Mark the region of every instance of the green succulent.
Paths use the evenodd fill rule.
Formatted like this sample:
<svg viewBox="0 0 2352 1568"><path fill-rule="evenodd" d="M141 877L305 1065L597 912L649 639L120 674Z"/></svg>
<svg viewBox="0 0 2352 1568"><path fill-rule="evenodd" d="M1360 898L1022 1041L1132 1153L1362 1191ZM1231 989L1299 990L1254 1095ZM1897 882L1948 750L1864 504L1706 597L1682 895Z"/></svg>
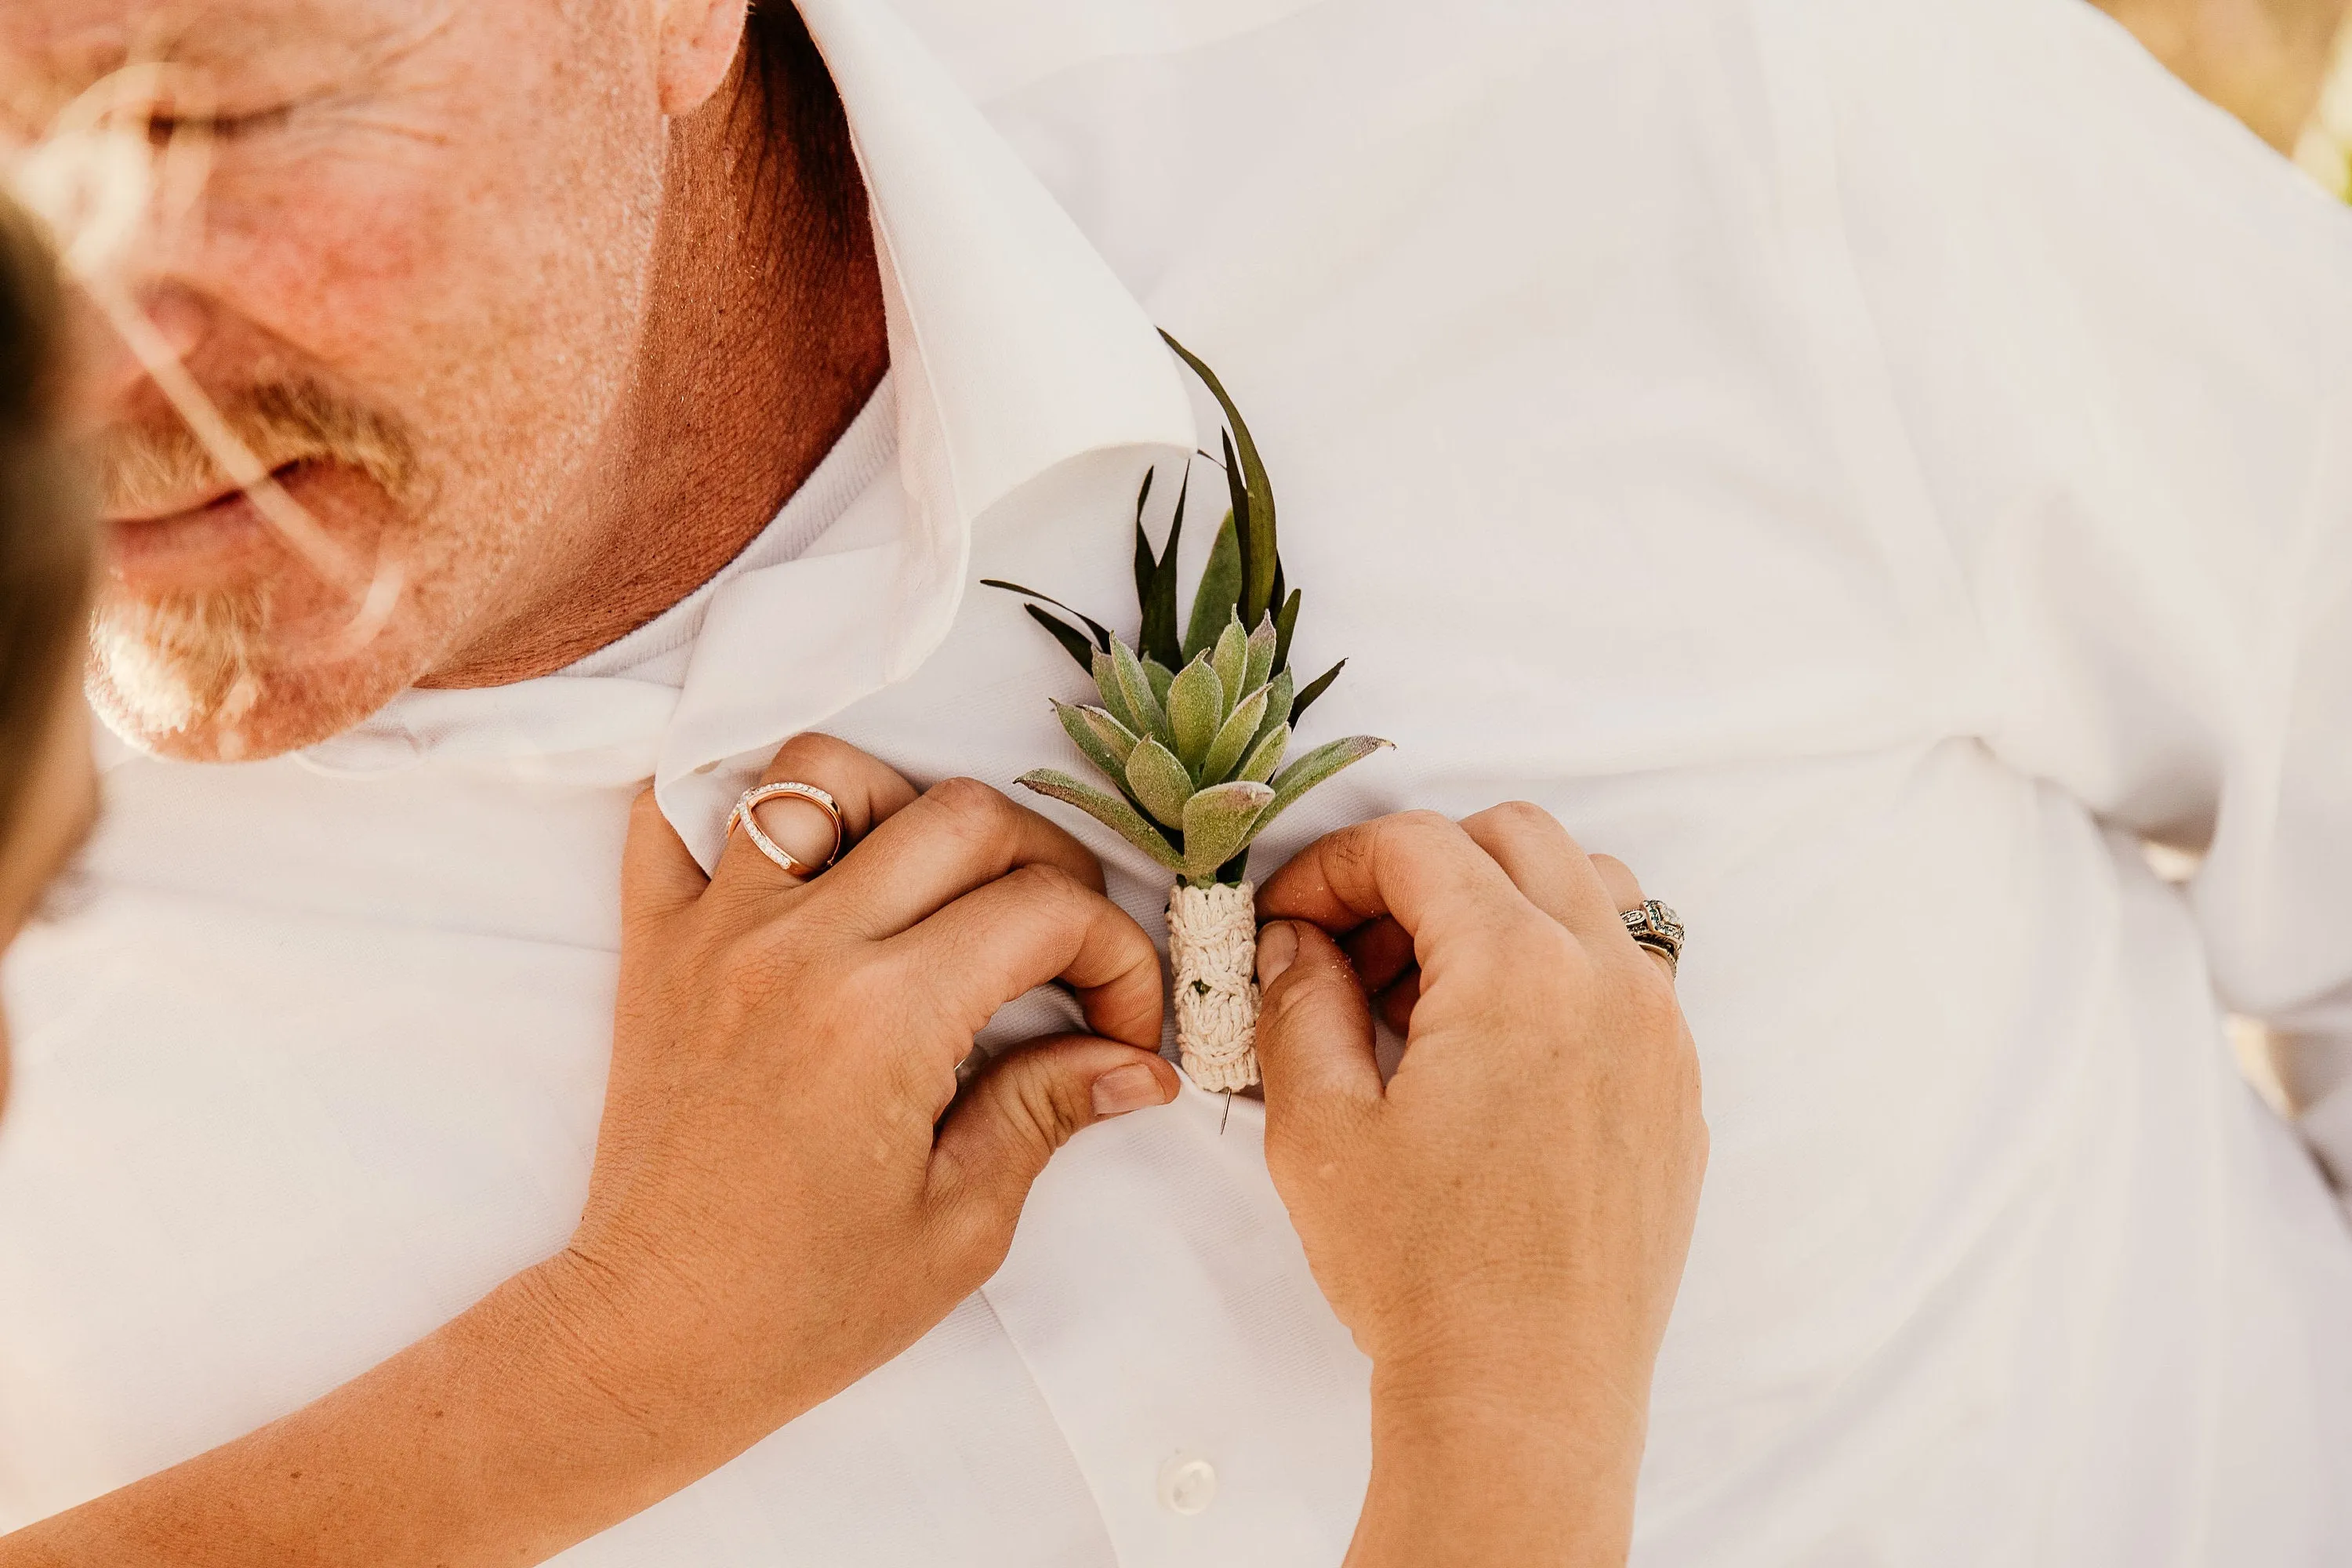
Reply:
<svg viewBox="0 0 2352 1568"><path fill-rule="evenodd" d="M1155 476L1147 473L1136 502L1134 574L1142 618L1133 647L1096 620L1034 591L992 578L986 584L1029 597L1028 611L1093 679L1100 705L1053 704L1074 745L1113 787L1107 791L1056 769L1039 769L1022 776L1023 785L1083 810L1192 886L1242 880L1251 841L1303 794L1390 742L1358 735L1318 746L1284 765L1296 724L1344 668L1344 658L1299 689L1288 662L1303 595L1286 585L1278 550L1272 490L1247 426L1213 372L1170 336L1168 342L1203 382L1224 413L1223 463L1231 500L1179 636L1177 561L1189 491L1189 475L1180 492L1164 550L1154 552L1141 519ZM1083 622L1084 632L1042 606L1049 605Z"/></svg>

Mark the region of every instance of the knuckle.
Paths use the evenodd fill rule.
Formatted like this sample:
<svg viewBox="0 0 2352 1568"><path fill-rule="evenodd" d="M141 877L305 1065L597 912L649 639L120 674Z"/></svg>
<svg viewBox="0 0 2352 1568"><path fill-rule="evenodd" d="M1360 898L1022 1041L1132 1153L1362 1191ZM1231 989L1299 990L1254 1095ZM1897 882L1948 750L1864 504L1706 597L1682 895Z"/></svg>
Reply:
<svg viewBox="0 0 2352 1568"><path fill-rule="evenodd" d="M1095 891L1061 865L1045 862L1029 862L1014 868L1000 880L1012 885L1023 899L1058 904L1077 904L1087 902Z"/></svg>
<svg viewBox="0 0 2352 1568"><path fill-rule="evenodd" d="M827 734L812 731L794 735L782 745L772 758L767 773L772 777L790 777L807 771L820 772L837 771L840 764L851 763L862 755L845 742Z"/></svg>
<svg viewBox="0 0 2352 1568"><path fill-rule="evenodd" d="M1560 830L1560 825L1551 814L1534 803L1520 798L1500 803L1481 814L1499 825L1515 830L1549 833Z"/></svg>
<svg viewBox="0 0 2352 1568"><path fill-rule="evenodd" d="M938 810L951 831L972 840L987 842L1005 836L1013 820L1013 805L1001 792L976 779L959 775L939 782L924 796Z"/></svg>

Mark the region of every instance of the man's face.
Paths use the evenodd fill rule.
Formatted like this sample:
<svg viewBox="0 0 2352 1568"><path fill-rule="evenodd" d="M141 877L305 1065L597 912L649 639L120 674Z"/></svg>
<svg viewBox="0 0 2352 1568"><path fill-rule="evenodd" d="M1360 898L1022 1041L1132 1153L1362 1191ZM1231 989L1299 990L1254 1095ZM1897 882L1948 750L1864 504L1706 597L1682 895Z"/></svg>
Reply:
<svg viewBox="0 0 2352 1568"><path fill-rule="evenodd" d="M638 340L667 143L644 4L622 0L0 0L0 114L18 143L40 136L61 106L126 61L162 59L197 90L163 103L152 141L201 132L211 163L189 220L154 226L127 281L133 300L232 428L361 575L332 584L236 488L152 380L121 350L96 409L114 550L96 622L91 691L109 722L147 748L195 760L259 757L311 743L357 722L514 610L526 583L572 541L600 434L626 387ZM388 559L403 584L388 619L353 652L342 636L361 609L354 595Z"/></svg>

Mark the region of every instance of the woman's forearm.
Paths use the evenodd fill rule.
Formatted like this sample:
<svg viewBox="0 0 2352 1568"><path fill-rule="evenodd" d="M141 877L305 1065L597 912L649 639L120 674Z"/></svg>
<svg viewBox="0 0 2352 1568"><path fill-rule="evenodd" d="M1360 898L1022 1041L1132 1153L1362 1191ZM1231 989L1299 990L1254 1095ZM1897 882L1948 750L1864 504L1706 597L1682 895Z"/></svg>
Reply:
<svg viewBox="0 0 2352 1568"><path fill-rule="evenodd" d="M724 1458L687 1450L688 1435L640 1394L625 1347L599 1342L593 1292L578 1289L561 1258L518 1276L431 1335L299 1411L195 1458L0 1540L0 1568L112 1568L338 1564L518 1564L537 1563L667 1494Z"/></svg>

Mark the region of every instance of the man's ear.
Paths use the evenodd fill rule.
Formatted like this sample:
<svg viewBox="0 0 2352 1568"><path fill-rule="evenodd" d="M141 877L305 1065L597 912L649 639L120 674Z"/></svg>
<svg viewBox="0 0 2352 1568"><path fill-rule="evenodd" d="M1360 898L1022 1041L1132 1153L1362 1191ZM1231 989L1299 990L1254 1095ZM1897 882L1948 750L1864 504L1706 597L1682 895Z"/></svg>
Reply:
<svg viewBox="0 0 2352 1568"><path fill-rule="evenodd" d="M742 40L748 8L747 0L656 0L657 82L662 113L675 119L700 107L726 79ZM772 0L781 5L792 0Z"/></svg>

